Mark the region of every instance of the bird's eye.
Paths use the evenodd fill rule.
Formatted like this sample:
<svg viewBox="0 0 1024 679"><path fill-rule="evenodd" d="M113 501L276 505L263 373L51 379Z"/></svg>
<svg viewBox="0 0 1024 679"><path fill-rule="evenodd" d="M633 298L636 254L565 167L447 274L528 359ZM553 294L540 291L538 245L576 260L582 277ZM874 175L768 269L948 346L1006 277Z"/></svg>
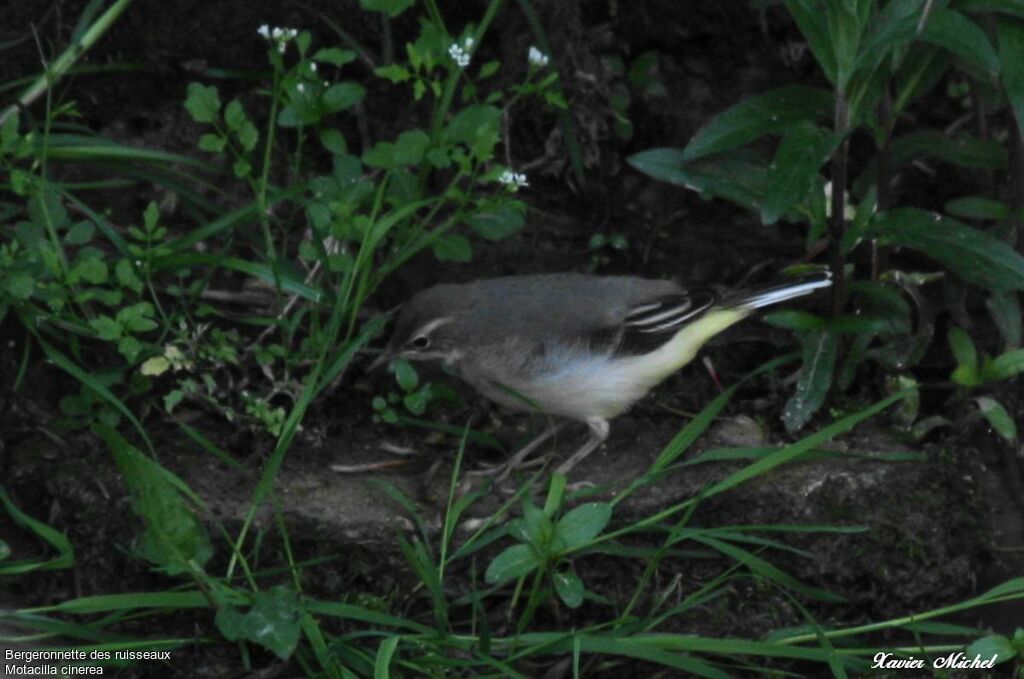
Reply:
<svg viewBox="0 0 1024 679"><path fill-rule="evenodd" d="M428 348L430 345L430 338L424 335L419 335L409 342L410 346L416 349L422 350Z"/></svg>

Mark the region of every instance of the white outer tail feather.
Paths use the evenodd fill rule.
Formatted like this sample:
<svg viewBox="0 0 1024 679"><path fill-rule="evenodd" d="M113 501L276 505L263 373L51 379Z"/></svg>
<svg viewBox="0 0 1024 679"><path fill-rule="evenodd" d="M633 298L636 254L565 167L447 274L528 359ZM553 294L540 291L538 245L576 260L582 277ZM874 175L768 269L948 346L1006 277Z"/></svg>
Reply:
<svg viewBox="0 0 1024 679"><path fill-rule="evenodd" d="M818 289L830 287L832 283L830 275L819 279L797 283L787 287L776 288L758 293L740 302L737 306L755 309L772 305L809 294Z"/></svg>

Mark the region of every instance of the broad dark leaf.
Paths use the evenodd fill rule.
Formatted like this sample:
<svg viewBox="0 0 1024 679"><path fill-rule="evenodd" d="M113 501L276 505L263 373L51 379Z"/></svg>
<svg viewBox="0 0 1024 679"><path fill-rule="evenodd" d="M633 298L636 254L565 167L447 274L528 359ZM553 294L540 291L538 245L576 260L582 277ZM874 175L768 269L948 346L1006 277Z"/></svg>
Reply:
<svg viewBox="0 0 1024 679"><path fill-rule="evenodd" d="M1001 80L1008 100L1013 110L1019 130L1024 130L1024 25L1019 21L1001 16L998 20L999 59L1001 67Z"/></svg>
<svg viewBox="0 0 1024 679"><path fill-rule="evenodd" d="M840 137L810 122L797 125L787 132L778 146L775 156L768 170L766 191L761 207L761 219L764 224L773 224L797 203L801 201L816 184L820 168L829 158L838 145Z"/></svg>
<svg viewBox="0 0 1024 679"><path fill-rule="evenodd" d="M888 211L878 217L870 230L871 235L885 244L908 247L920 251L946 266L970 283L994 290L1024 290L1024 258L1005 242L956 220L915 208L901 208Z"/></svg>
<svg viewBox="0 0 1024 679"><path fill-rule="evenodd" d="M808 332L801 337L803 362L794 395L788 400L783 413L783 420L787 430L791 432L797 431L804 426L823 404L831 385L836 361L838 344L838 334L830 330L826 330L819 332Z"/></svg>
<svg viewBox="0 0 1024 679"><path fill-rule="evenodd" d="M768 134L777 134L800 122L813 122L821 118L827 118L831 113L833 102L832 94L826 90L799 85L789 85L781 88L748 98L714 117L698 131L685 150L685 159L691 160L739 147Z"/></svg>
<svg viewBox="0 0 1024 679"><path fill-rule="evenodd" d="M724 198L744 207L756 209L764 196L767 174L763 163L754 162L755 158L752 154L744 152L734 152L689 161L682 149L662 148L649 150L631 156L627 161L637 169L655 178L685 187L706 195Z"/></svg>

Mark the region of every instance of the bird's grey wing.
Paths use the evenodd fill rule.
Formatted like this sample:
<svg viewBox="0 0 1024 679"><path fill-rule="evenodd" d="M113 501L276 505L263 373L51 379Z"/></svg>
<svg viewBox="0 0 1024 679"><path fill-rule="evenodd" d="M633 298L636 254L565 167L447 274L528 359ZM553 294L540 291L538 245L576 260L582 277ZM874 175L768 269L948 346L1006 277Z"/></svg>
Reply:
<svg viewBox="0 0 1024 679"><path fill-rule="evenodd" d="M615 350L617 354L632 355L650 352L671 339L680 329L701 317L717 302L718 294L708 288L689 291L683 291L642 301L628 309L622 322L617 330L618 338Z"/></svg>

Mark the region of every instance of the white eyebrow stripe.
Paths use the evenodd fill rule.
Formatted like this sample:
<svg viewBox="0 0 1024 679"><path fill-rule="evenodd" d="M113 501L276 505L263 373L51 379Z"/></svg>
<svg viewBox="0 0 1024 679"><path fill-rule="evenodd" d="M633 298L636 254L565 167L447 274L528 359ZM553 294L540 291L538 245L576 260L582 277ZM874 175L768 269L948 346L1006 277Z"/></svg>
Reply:
<svg viewBox="0 0 1024 679"><path fill-rule="evenodd" d="M433 320L427 323L420 328L419 328L417 332L413 333L412 337L427 336L439 327L454 321L454 317L441 317Z"/></svg>
<svg viewBox="0 0 1024 679"><path fill-rule="evenodd" d="M692 300L687 299L682 303L659 313L628 322L627 325L636 326L645 326L662 322L677 315L688 312L693 306Z"/></svg>

